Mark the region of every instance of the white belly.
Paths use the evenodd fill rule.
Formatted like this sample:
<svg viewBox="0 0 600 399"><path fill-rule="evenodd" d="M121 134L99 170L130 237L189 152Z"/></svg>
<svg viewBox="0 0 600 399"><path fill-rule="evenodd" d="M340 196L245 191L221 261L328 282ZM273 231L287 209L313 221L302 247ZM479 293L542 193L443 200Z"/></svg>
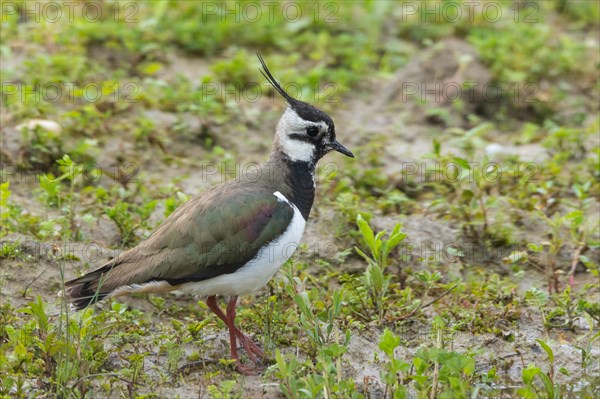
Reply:
<svg viewBox="0 0 600 399"><path fill-rule="evenodd" d="M278 238L269 243L269 245L261 249L253 259L233 273L221 275L207 280L183 284L180 290L197 294L202 296L217 295L231 296L251 294L265 286L281 267L293 254L297 248L302 237L305 225L305 221L299 210L280 193L275 191L274 195L280 200L287 202L294 210L294 214L288 229Z"/></svg>

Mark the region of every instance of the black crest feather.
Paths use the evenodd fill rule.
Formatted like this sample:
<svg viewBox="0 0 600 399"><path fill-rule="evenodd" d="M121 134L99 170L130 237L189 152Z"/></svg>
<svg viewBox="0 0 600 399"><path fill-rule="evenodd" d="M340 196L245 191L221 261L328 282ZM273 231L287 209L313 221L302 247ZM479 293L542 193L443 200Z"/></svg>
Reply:
<svg viewBox="0 0 600 399"><path fill-rule="evenodd" d="M273 76L267 66L261 54L258 51L256 54L260 62L263 69L260 69L261 74L265 77L277 92L281 94L292 107L298 103L298 101L290 95L284 90Z"/></svg>
<svg viewBox="0 0 600 399"><path fill-rule="evenodd" d="M256 54L260 62L263 69L259 70L277 92L278 92L284 97L292 109L302 118L309 121L318 122L323 121L328 125L330 130L334 132L334 125L332 119L326 114L317 108L305 102L294 98L283 89L270 72L261 54L258 51Z"/></svg>

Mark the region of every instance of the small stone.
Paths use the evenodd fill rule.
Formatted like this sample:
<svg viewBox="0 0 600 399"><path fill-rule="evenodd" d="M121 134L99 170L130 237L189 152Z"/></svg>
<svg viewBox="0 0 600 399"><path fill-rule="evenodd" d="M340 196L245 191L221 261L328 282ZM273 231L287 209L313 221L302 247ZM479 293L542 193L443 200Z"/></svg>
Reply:
<svg viewBox="0 0 600 399"><path fill-rule="evenodd" d="M24 127L30 130L34 130L35 128L39 127L45 130L59 135L62 131L62 127L57 122L49 120L37 119L33 119L22 123L16 126L17 131L21 131Z"/></svg>

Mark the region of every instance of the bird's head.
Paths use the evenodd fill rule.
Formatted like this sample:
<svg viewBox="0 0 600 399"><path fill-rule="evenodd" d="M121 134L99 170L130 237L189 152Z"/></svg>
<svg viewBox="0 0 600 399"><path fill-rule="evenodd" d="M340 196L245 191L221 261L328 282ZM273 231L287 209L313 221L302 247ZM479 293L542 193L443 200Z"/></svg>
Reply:
<svg viewBox="0 0 600 399"><path fill-rule="evenodd" d="M300 161L314 164L326 154L335 150L349 157L354 157L353 153L337 141L334 122L326 113L307 103L294 98L285 91L274 78L265 63L261 55L257 54L263 68L261 72L277 92L284 97L288 105L277 126L276 139L276 144L283 153L293 161Z"/></svg>

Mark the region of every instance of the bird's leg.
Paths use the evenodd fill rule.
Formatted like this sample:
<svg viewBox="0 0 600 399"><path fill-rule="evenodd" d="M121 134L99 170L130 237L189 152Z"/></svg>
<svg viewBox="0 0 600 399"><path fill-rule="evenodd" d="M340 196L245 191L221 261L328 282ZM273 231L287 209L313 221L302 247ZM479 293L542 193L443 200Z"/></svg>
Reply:
<svg viewBox="0 0 600 399"><path fill-rule="evenodd" d="M234 325L235 332L237 337L239 341L243 346L251 360L257 364L258 360L255 356L264 357L263 351L246 335ZM206 302L209 308L229 327L229 322L227 317L220 308L217 304L216 298L217 297L213 295L208 297Z"/></svg>
<svg viewBox="0 0 600 399"><path fill-rule="evenodd" d="M211 311L217 315L221 320L227 324L227 318L225 314L220 308L217 304L215 295L213 295L208 297L206 301L207 305Z"/></svg>
<svg viewBox="0 0 600 399"><path fill-rule="evenodd" d="M236 363L236 367L237 371L243 374L252 374L252 369L244 365L239 361L239 357L237 353L236 341L236 337L239 331L235 326L234 321L235 323L236 312L235 310L237 302L237 296L232 296L227 306L226 310L226 314L227 324L229 328L231 351L231 355ZM249 352L249 356L255 356Z"/></svg>
<svg viewBox="0 0 600 399"><path fill-rule="evenodd" d="M234 360L236 360L236 363L239 363L239 358L237 353L236 332L236 328L234 324L235 316L236 316L235 309L237 299L234 295L230 300L230 301L226 309L226 323L229 329L231 355Z"/></svg>

